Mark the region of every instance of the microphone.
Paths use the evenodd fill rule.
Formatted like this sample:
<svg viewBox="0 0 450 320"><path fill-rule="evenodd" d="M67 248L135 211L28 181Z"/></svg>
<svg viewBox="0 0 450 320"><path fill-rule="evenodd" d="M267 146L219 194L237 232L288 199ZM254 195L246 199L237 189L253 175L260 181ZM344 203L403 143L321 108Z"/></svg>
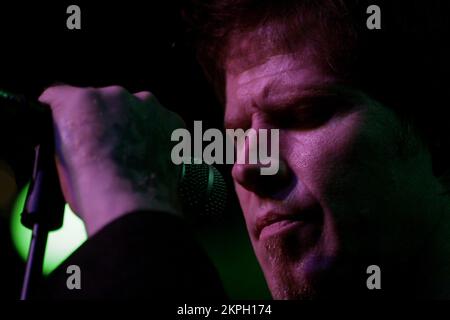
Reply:
<svg viewBox="0 0 450 320"><path fill-rule="evenodd" d="M215 167L205 164L183 164L178 191L179 197L184 215L190 220L195 222L200 218L209 218L221 215L225 208L227 201L227 193L226 184L223 177ZM37 102L29 101L22 95L13 94L0 89L0 122L8 121L8 125L21 128L19 140L21 148L32 148L41 143L46 137L46 128L50 123L51 113L49 108ZM5 128L5 125L0 125L0 140L10 133L2 131L1 127ZM8 141L7 148L18 148Z"/></svg>

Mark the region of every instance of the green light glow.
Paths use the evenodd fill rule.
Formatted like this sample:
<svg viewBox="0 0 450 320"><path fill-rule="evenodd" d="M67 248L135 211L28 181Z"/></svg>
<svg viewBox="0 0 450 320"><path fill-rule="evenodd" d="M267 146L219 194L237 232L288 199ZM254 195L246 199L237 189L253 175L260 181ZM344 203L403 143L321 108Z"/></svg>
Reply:
<svg viewBox="0 0 450 320"><path fill-rule="evenodd" d="M55 269L88 238L82 220L75 215L70 209L67 204L65 208L63 226L58 230L50 232L49 235L44 260L43 273L47 275ZM13 242L19 254L24 260L27 258L31 236L31 231L23 226L20 221L20 216L23 209L28 188L28 184L18 195L13 208L11 223L11 231Z"/></svg>

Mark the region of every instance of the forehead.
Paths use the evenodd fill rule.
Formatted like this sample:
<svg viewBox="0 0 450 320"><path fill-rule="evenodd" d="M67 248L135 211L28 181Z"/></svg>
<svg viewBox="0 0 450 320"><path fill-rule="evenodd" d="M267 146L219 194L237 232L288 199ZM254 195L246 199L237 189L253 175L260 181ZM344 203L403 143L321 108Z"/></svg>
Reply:
<svg viewBox="0 0 450 320"><path fill-rule="evenodd" d="M226 52L225 67L228 73L237 73L245 69L250 69L259 65L269 57L277 55L283 55L287 53L293 53L305 48L306 37L306 33L290 28L287 23L281 23L271 22L243 31L234 31L229 37Z"/></svg>
<svg viewBox="0 0 450 320"><path fill-rule="evenodd" d="M310 56L288 53L270 56L259 64L248 69L242 69L241 72L227 72L227 106L230 104L244 104L251 103L261 107L273 105L275 101L288 100L295 97L302 92L306 93L319 90L329 85L337 79Z"/></svg>
<svg viewBox="0 0 450 320"><path fill-rule="evenodd" d="M264 37L265 33L260 31L236 38L231 43L232 49L226 64L226 119L235 116L240 116L250 108L254 107L263 108L273 108L279 105L288 104L302 95L307 95L318 91L338 81L328 64L330 60L320 53L324 51L313 41L309 41L305 38L299 40L289 47L270 41L264 41L270 37Z"/></svg>

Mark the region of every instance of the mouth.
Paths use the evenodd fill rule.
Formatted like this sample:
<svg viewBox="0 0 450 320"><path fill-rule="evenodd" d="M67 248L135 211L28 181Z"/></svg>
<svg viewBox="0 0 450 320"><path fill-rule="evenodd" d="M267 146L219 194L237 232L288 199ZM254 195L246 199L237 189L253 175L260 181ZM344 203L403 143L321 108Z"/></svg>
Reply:
<svg viewBox="0 0 450 320"><path fill-rule="evenodd" d="M322 223L323 217L322 209L318 204L307 209L288 211L297 213L287 213L280 211L271 211L257 219L255 229L257 238L260 239L291 232L310 225L318 225Z"/></svg>

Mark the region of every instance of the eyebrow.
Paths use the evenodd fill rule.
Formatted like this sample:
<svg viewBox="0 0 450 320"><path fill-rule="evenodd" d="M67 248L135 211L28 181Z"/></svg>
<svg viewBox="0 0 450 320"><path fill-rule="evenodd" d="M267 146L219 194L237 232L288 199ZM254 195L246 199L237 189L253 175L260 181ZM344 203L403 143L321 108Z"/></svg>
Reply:
<svg viewBox="0 0 450 320"><path fill-rule="evenodd" d="M300 90L295 90L290 94L270 99L263 99L259 104L255 104L255 107L264 112L274 112L295 107L301 104L307 104L322 98L329 98L333 97L340 98L350 97L350 90L342 90L342 85L326 83L321 84L315 84Z"/></svg>
<svg viewBox="0 0 450 320"><path fill-rule="evenodd" d="M359 92L349 84L335 79L325 81L318 81L307 86L301 89L294 89L290 95L283 95L277 98L271 96L272 100L266 101L269 99L261 98L258 104L253 98L251 101L252 107L256 108L268 114L286 111L293 108L296 108L300 105L312 104L323 98L328 98L347 99L350 101L361 100L361 92ZM246 108L244 105L242 112L228 116L225 108L224 124L225 128L233 127L236 121L240 121L243 119L242 114L247 112ZM265 86L264 91L268 92L272 91L273 83L270 83Z"/></svg>
<svg viewBox="0 0 450 320"><path fill-rule="evenodd" d="M296 107L301 104L307 104L317 100L321 98L326 97L337 96L330 88L330 86L312 86L308 88L298 91L290 96L277 99L274 99L273 101L261 103L257 104L253 99L252 104L255 108L260 110L268 114L280 112ZM224 124L225 128L233 127L236 123L236 121L240 121L246 117L243 117L243 113L248 113L244 105L242 112L236 112L231 116L225 111Z"/></svg>

